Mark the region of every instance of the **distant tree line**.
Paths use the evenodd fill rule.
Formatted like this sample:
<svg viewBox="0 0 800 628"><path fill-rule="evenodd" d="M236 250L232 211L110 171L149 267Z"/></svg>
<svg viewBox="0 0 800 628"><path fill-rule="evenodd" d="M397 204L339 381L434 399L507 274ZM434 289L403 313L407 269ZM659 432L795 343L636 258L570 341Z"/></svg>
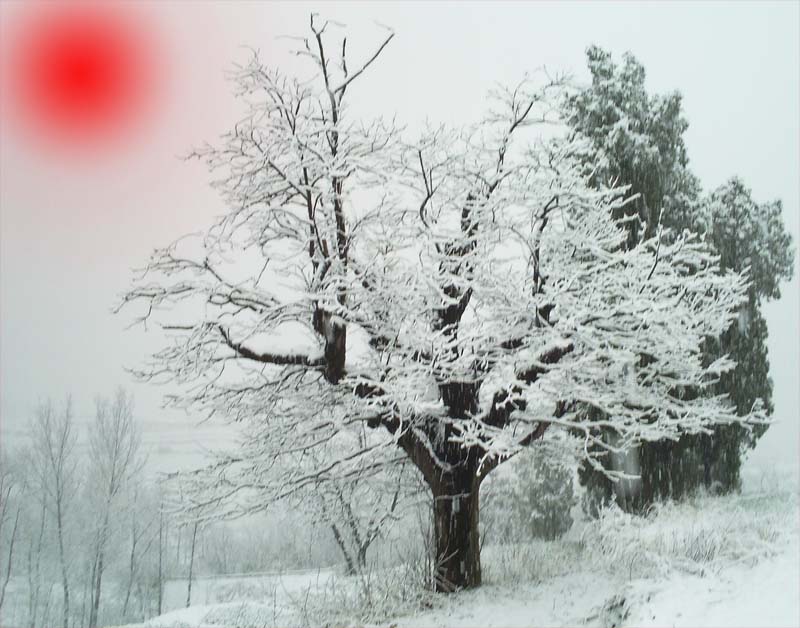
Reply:
<svg viewBox="0 0 800 628"><path fill-rule="evenodd" d="M199 575L315 567L341 562L342 558L329 530L304 514L275 514L271 520L260 520L237 526L221 523L212 525L180 520L170 506L174 490L149 471L131 395L120 389L110 399L97 399L94 417L84 435L79 429L70 398L59 404L47 399L39 404L31 417L29 439L5 445L0 454L0 625L30 628L56 626L89 628L141 621L165 611L164 582L170 578L194 579ZM351 512L359 510L344 497ZM347 532L360 529L348 525Z"/></svg>

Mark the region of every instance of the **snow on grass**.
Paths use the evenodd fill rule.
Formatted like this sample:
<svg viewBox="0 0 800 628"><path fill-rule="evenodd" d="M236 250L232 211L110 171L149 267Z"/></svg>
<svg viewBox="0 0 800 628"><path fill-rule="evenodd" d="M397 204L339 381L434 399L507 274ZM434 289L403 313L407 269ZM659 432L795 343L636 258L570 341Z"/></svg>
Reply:
<svg viewBox="0 0 800 628"><path fill-rule="evenodd" d="M530 582L504 585L486 584L474 591L461 592L439 599L435 609L412 616L397 617L384 624L398 628L431 628L435 627L460 628L526 628L536 626L574 626L583 625L588 610L596 606L602 606L614 590L612 583L598 579L595 574L581 572L534 583Z"/></svg>
<svg viewBox="0 0 800 628"><path fill-rule="evenodd" d="M191 599L194 605L209 605L234 601L251 600L269 601L273 606L285 606L296 598L304 596L311 589L321 589L334 575L334 570L330 568L323 569L253 574L235 574L224 576L205 577L201 576L194 579L192 586ZM188 593L188 579L173 579L166 582L164 586L164 608L169 611L184 608Z"/></svg>
<svg viewBox="0 0 800 628"><path fill-rule="evenodd" d="M646 517L631 516L614 509L605 510L599 519L579 522L559 541L487 546L482 552L484 587L447 596L436 596L421 590L418 566L413 564L373 572L362 578L297 576L281 595L249 597L254 593L244 586L224 604L193 607L161 616L143 624L149 628L307 626L392 626L396 628L571 626L800 626L800 523L797 492L772 490L725 497L700 497L677 504L670 503L654 508Z"/></svg>
<svg viewBox="0 0 800 628"><path fill-rule="evenodd" d="M579 523L559 541L488 547L483 554L484 588L447 598L438 608L414 617L399 617L390 622L398 628L433 627L613 626L800 626L800 522L796 492L772 492L723 497L704 497L655 507L646 518L628 515L614 508L606 510L598 520Z"/></svg>
<svg viewBox="0 0 800 628"><path fill-rule="evenodd" d="M796 536L780 555L755 564L738 564L720 570L714 578L676 575L661 583L640 582L629 591L628 598L632 601L626 624L643 627L671 626L680 627L761 626L779 626L789 628L800 626L800 545Z"/></svg>

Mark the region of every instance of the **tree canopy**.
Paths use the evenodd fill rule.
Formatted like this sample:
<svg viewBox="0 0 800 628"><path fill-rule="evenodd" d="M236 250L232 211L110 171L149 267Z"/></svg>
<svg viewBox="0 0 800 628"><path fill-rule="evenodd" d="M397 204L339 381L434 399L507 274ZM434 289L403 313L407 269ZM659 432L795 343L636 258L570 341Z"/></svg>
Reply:
<svg viewBox="0 0 800 628"><path fill-rule="evenodd" d="M331 40L333 25L314 18L299 51L316 71L312 80L291 77L253 58L236 76L237 92L250 110L219 143L196 152L210 166L230 210L203 234L157 249L123 301L139 305L141 323L159 322L168 340L140 376L175 385L172 403L242 422L245 437L238 449L222 454L212 466L184 476L182 486L196 517L234 516L263 510L273 501L328 482L356 480L407 457L423 476L434 496L438 590L479 585L478 499L480 483L493 468L555 427L576 434L590 464L605 451L761 417L741 417L710 389L732 362L724 357L705 364L701 349L704 339L722 334L748 294L746 278L733 271L720 272L717 257L701 239L686 231L625 246L629 234L618 216L631 201L623 187L597 185L584 166L585 142L561 137L546 141L532 132L538 122L553 121L564 84L542 73L490 95L488 113L476 124L461 128L430 124L418 138L408 138L391 122L353 118L346 103L369 85L366 73L392 38L391 32L365 61L348 59L346 39ZM619 436L612 446L601 434L609 429ZM590 417L583 409L588 405L602 414ZM323 455L308 465L312 449Z"/></svg>
<svg viewBox="0 0 800 628"><path fill-rule="evenodd" d="M761 300L780 298L780 282L791 278L794 255L790 237L783 224L781 202L757 203L741 178L734 177L709 194L704 194L696 176L691 172L684 136L688 123L681 108L681 94L650 95L645 86L645 68L628 52L616 63L610 53L592 45L585 52L592 83L563 100L564 115L573 138L585 138L590 144L586 160L595 167L595 185L601 186L612 180L628 186L636 199L624 213L628 247L658 235L658 228L671 229L672 237L687 230L699 233L720 257L719 269L746 273L750 281L747 302L741 305L736 321L720 336L709 336L703 346L706 363L729 354L738 365L724 374L713 390L715 394L727 395L739 414L746 415L759 403L767 413L772 413L772 390L766 346L767 328L760 311ZM679 497L703 482L709 486L714 478L725 491L737 487L743 447L752 447L767 428L764 424L753 429L730 426L716 428L711 435L683 435L681 441L643 445L641 465L642 495L635 503L645 507L656 497ZM609 497L613 489L607 479L599 476L590 482ZM596 472L585 466L584 479Z"/></svg>

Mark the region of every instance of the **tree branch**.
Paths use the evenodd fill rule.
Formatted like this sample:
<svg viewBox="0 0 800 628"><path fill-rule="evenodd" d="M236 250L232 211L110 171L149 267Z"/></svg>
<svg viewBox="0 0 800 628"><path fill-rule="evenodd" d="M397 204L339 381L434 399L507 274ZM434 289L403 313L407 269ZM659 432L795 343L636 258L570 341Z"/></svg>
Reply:
<svg viewBox="0 0 800 628"><path fill-rule="evenodd" d="M238 356L263 363L277 365L294 365L312 367L324 366L325 362L324 357L314 358L306 355L298 354L288 354L258 353L249 349L241 344L232 341L227 331L220 324L217 327L225 342L225 344L236 352Z"/></svg>
<svg viewBox="0 0 800 628"><path fill-rule="evenodd" d="M396 34L392 32L378 48L371 58L364 63L358 70L351 75L339 86L334 89L333 93L339 94L340 99L349 84L361 75L377 58Z"/></svg>

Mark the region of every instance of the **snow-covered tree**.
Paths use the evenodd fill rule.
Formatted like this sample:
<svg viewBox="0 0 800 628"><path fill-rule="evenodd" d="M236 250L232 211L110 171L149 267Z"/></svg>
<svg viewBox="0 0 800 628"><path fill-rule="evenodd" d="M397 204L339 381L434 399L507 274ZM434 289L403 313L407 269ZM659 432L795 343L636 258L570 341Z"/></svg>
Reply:
<svg viewBox="0 0 800 628"><path fill-rule="evenodd" d="M588 157L594 167L598 184L603 185L612 180L630 186L630 193L637 197L618 214L629 217L627 246L634 246L639 239L656 236L659 224L679 232L686 228L697 231L697 202L700 191L699 182L688 167L689 160L683 136L688 126L681 107L682 97L678 91L663 95L649 95L645 86L645 69L629 52L623 55L622 63L616 64L610 53L596 46L590 46L586 51L587 62L592 78L590 85L565 99L564 116L573 134L589 139L592 147Z"/></svg>
<svg viewBox="0 0 800 628"><path fill-rule="evenodd" d="M752 198L752 192L740 178L733 177L710 194L703 204L700 229L713 244L720 256L720 268L741 271L747 269L751 280L750 299L759 303L763 300L781 298L780 283L791 278L793 272L794 250L790 234L786 231L782 215L782 204L780 200L760 204Z"/></svg>
<svg viewBox="0 0 800 628"><path fill-rule="evenodd" d="M433 494L437 590L476 586L481 580L478 528L480 482L497 466L556 427L580 436L588 459L647 440L669 438L741 419L718 396L687 393L711 387L730 361L702 364L701 342L725 330L745 297L746 281L740 274L718 272L717 258L689 233L623 246L628 233L611 215L625 207L624 190L592 187L579 157L583 147L565 140L531 141L530 126L552 120L560 82L545 77L492 93L487 116L468 128L430 127L415 141L403 141L394 124L353 118L347 106L392 34L359 64L349 58L346 39L330 46L330 25L312 17L310 34L300 50L314 72L295 78L253 60L237 74L238 92L250 110L220 142L197 152L219 176L216 182L230 209L202 237L184 239L156 251L122 302L138 308L142 324L158 321L170 339L140 375L176 385L171 402L242 422L246 436L240 448L221 454L213 464L181 478L190 509L198 519L260 512L273 501L395 464L400 453L419 470ZM324 463L309 468L307 451L324 447ZM586 405L602 411L602 419L587 419ZM608 430L618 435L612 446L599 435Z"/></svg>
<svg viewBox="0 0 800 628"><path fill-rule="evenodd" d="M384 473L366 473L359 479L330 484L323 490L312 490L310 495L301 497L301 506L312 511L310 519L329 528L345 563L347 574L366 574L369 548L391 528L391 524L399 520L405 506L410 500L409 482L403 482L409 474L405 464L401 463L394 468L389 468ZM325 459L316 459L323 464Z"/></svg>
<svg viewBox="0 0 800 628"><path fill-rule="evenodd" d="M717 392L728 394L732 403L740 414L744 414L758 401L770 415L773 411L772 388L767 351L768 329L760 309L764 301L780 298L780 283L792 278L795 252L790 236L783 222L781 201L757 203L741 178L733 177L710 194L703 202L701 229L720 256L720 268L740 272L746 270L751 280L747 301L740 308L736 322L718 339L710 339L706 346L707 359L712 360L723 354L729 354L737 363L735 368L723 375L715 388ZM701 441L703 480L708 487L714 482L724 491L739 486L739 470L744 449L754 447L758 439L766 431L766 425L747 430L735 425L718 428L713 435L699 437Z"/></svg>
<svg viewBox="0 0 800 628"><path fill-rule="evenodd" d="M791 277L793 255L790 238L782 222L780 201L760 205L754 202L743 182L736 177L705 198L691 169L683 136L689 126L681 109L681 94L651 95L646 91L644 67L628 52L619 64L605 51L593 45L587 49L587 63L592 79L591 84L565 100L565 117L574 136L588 139L591 145L587 160L597 166L596 185L612 179L631 186L630 192L638 195L626 225L629 246L656 234L659 226L669 228L677 235L686 229L699 232L721 257L720 269L747 272L751 280L748 304L743 306L737 321L719 338L708 338L704 346L707 362L729 353L738 366L725 374L713 392L728 395L741 415L750 411L757 399L770 414L772 388L766 354L767 330L759 310L761 298L778 298L780 282ZM725 491L737 487L743 446L753 446L767 426L744 430L741 426L723 426L713 429L713 434L685 435L677 442L648 443L641 448L641 495L625 504L635 508L648 506L655 498L678 497L704 483L708 488L714 482ZM614 490L610 481L586 465L581 471L584 484L608 499Z"/></svg>
<svg viewBox="0 0 800 628"><path fill-rule="evenodd" d="M106 567L106 550L112 530L113 519L119 506L119 500L128 484L141 469L145 463L140 451L141 439L138 426L134 418L132 397L122 389L118 389L112 400L99 398L96 403L96 416L89 435L90 456L89 465L89 478L96 507L97 520L92 539L91 563L89 628L97 626L101 599L103 575Z"/></svg>
<svg viewBox="0 0 800 628"><path fill-rule="evenodd" d="M75 455L76 438L71 398L67 398L62 408L58 410L50 400L43 402L37 407L32 425L31 470L37 490L41 492L42 503L54 522L62 595L62 620L65 628L69 628L71 622L70 599L70 574L72 561L69 537L75 497L78 488L77 467L78 461Z"/></svg>

